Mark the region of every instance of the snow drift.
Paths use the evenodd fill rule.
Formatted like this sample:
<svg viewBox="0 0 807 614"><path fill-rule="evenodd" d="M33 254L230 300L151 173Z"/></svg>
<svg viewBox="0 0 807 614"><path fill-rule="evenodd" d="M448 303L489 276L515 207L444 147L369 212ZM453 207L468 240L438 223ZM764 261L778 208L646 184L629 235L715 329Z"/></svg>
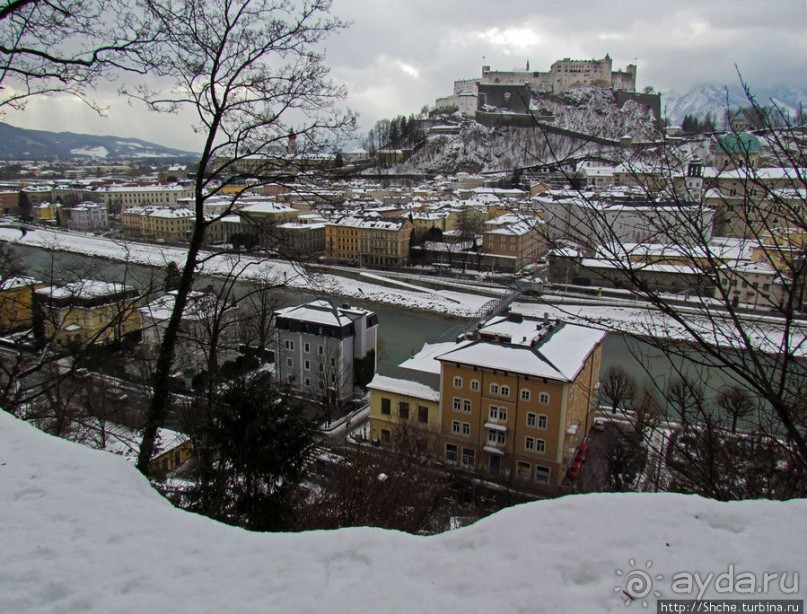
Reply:
<svg viewBox="0 0 807 614"><path fill-rule="evenodd" d="M0 505L3 564L0 568L0 612L94 612L191 611L214 612L426 612L465 611L606 612L624 609L621 583L633 564L642 569L651 561L655 592L671 598L670 579L679 571L723 573L730 565L742 572L791 572L807 572L807 501L722 503L678 495L586 495L524 505L503 511L464 529L427 538L370 528L296 534L254 534L172 508L124 459L51 437L0 411ZM766 597L804 598L802 586L795 595L770 592Z"/></svg>

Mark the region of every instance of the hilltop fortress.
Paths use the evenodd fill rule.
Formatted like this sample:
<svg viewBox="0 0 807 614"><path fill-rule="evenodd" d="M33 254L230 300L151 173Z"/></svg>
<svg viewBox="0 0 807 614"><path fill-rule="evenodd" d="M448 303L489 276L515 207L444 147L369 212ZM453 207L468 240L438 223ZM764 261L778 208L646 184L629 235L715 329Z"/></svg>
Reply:
<svg viewBox="0 0 807 614"><path fill-rule="evenodd" d="M649 108L657 120L660 116L660 97L655 93L636 93L636 82L637 68L635 64L628 64L625 69L613 70L613 61L607 53L603 59L580 60L567 58L554 62L548 71L531 71L528 61L525 70L506 71L494 70L483 64L481 77L454 81L453 94L436 99L435 111L451 112L455 111L470 117L490 112L524 115L530 115L530 99L532 94L558 95L580 87L597 87L614 91L620 108L627 100L634 100Z"/></svg>
<svg viewBox="0 0 807 614"><path fill-rule="evenodd" d="M532 90L545 93L561 93L577 87L594 86L631 91L635 91L636 79L636 65L630 64L623 70L612 70L612 58L607 54L603 59L577 60L566 58L553 63L548 72L530 71L528 61L525 71L492 71L489 66L483 66L481 79L472 81L485 84L528 84ZM453 93L458 94L467 89L468 81L455 81Z"/></svg>

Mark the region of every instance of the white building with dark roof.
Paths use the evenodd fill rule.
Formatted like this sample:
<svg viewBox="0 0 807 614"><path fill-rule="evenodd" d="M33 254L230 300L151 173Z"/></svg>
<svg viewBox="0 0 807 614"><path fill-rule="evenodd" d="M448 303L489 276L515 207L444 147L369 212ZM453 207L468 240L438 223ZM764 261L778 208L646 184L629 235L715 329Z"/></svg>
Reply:
<svg viewBox="0 0 807 614"><path fill-rule="evenodd" d="M287 383L310 398L334 402L349 399L353 394L357 363L368 365L370 371L374 374L376 363L378 317L374 312L345 304L340 305L326 300L317 300L304 304L285 308L274 312L277 335L276 372L281 382Z"/></svg>

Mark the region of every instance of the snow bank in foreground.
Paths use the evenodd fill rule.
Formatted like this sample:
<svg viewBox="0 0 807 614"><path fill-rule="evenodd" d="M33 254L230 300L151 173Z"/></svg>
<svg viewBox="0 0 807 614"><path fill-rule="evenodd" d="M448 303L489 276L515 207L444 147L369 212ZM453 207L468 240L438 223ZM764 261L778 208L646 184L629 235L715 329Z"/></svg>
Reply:
<svg viewBox="0 0 807 614"><path fill-rule="evenodd" d="M0 571L0 612L142 612L155 611L244 612L597 612L620 611L625 607L614 587L620 589L633 559L640 570L652 561L653 589L670 598L672 575L680 572L723 573L731 563L737 572L792 572L807 572L807 501L723 503L675 495L586 495L510 508L465 529L429 538L367 528L297 534L253 534L171 508L123 459L48 436L0 411L0 539L3 561Z"/></svg>

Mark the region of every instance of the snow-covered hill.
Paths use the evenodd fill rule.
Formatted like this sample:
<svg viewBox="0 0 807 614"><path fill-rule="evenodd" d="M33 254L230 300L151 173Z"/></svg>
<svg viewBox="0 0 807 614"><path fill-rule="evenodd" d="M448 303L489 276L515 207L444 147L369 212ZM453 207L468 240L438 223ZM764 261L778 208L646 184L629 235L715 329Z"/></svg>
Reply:
<svg viewBox="0 0 807 614"><path fill-rule="evenodd" d="M653 140L657 135L654 115L644 106L634 101L628 101L620 107L612 90L595 87L575 89L561 95L534 94L531 105L541 116L553 118L543 127L501 127L489 128L475 122L468 122L458 135L429 136L425 146L416 151L410 159L395 169L400 172L435 172L440 173L510 171L515 168L555 162L568 156L596 155L617 160L621 154L617 146L592 142L589 136L615 141L628 134L635 141ZM559 135L552 132L552 127L579 133L580 136Z"/></svg>
<svg viewBox="0 0 807 614"><path fill-rule="evenodd" d="M137 139L112 136L100 136L67 132L53 132L18 128L0 121L0 159L23 160L41 160L85 158L109 161L141 159L188 160L197 158L198 154L170 148Z"/></svg>
<svg viewBox="0 0 807 614"><path fill-rule="evenodd" d="M740 85L725 86L713 84L700 84L684 90L665 92L662 97L663 110L672 124L680 124L685 115L693 115L700 119L704 119L707 113L713 113L718 122L722 121L728 104L731 109L741 106L749 106L749 102ZM782 85L780 86L757 89L752 87L751 92L760 106L768 106L773 102L795 120L800 105L807 108L807 88L800 86Z"/></svg>
<svg viewBox="0 0 807 614"><path fill-rule="evenodd" d="M722 503L678 495L585 495L523 505L502 512L458 531L426 538L369 528L295 534L254 534L171 508L128 463L118 457L51 437L0 411L0 536L3 560L0 570L0 612L280 612L284 613L441 612L623 612L628 592L635 598L633 609L655 611L656 592L663 598L695 598L698 588L693 580L691 593L683 593L682 578L709 580L703 597L737 598L751 595L717 592L717 578L732 573L731 587L748 589L750 577L761 590L762 572L785 574L783 586L777 578L753 598L804 598L803 583L807 565L807 501ZM799 594L782 593L795 583ZM742 572L745 584L736 583Z"/></svg>

